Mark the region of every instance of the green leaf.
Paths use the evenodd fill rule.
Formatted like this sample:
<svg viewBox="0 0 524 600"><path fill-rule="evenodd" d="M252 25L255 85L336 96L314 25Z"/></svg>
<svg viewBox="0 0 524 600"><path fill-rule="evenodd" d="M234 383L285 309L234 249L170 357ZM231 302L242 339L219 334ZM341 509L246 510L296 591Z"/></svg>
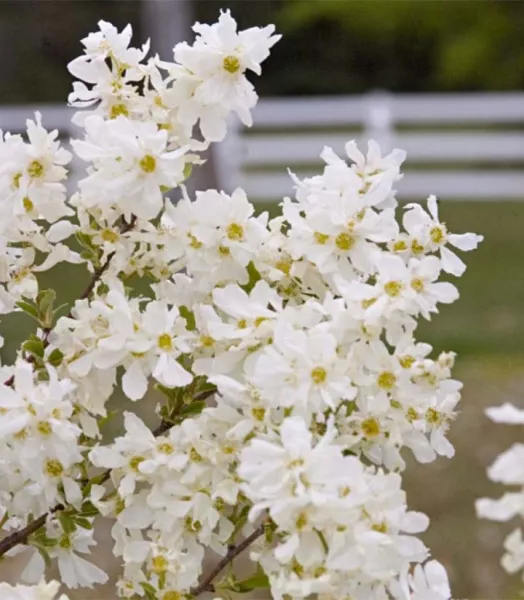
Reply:
<svg viewBox="0 0 524 600"><path fill-rule="evenodd" d="M39 314L37 307L33 304L25 301L20 301L16 302L16 304L21 310L33 318L37 320L39 320L40 315Z"/></svg>
<svg viewBox="0 0 524 600"><path fill-rule="evenodd" d="M253 261L250 261L247 266L247 270L249 277L249 282L245 285L241 287L248 293L252 290L258 281L262 279L260 274L254 265Z"/></svg>
<svg viewBox="0 0 524 600"><path fill-rule="evenodd" d="M75 520L76 525L77 525L83 529L89 530L93 530L93 526L91 522L87 519L82 517L76 516L74 520Z"/></svg>
<svg viewBox="0 0 524 600"><path fill-rule="evenodd" d="M41 313L44 313L51 309L56 299L56 292L52 289L47 289L38 293L36 299L36 303Z"/></svg>
<svg viewBox="0 0 524 600"><path fill-rule="evenodd" d="M256 589L266 589L270 587L269 581L267 575L260 569L256 574L246 579L239 581L235 582L234 588L236 592L243 593L250 592Z"/></svg>
<svg viewBox="0 0 524 600"><path fill-rule="evenodd" d="M91 501L85 501L81 506L80 512L79 515L83 517L90 517L95 516L99 514L99 510L95 507Z"/></svg>
<svg viewBox="0 0 524 600"><path fill-rule="evenodd" d="M85 250L81 252L80 253L80 257L87 261L94 262L94 257L95 259L96 255L92 250Z"/></svg>
<svg viewBox="0 0 524 600"><path fill-rule="evenodd" d="M195 317L193 312L189 310L186 306L180 306L179 309L180 314L186 321L186 326L189 331L194 331L196 328L196 322Z"/></svg>
<svg viewBox="0 0 524 600"><path fill-rule="evenodd" d="M181 409L180 414L183 417L191 415L196 415L202 412L202 410L206 407L207 403L202 400L197 400L199 401L194 401L187 405L186 405Z"/></svg>
<svg viewBox="0 0 524 600"><path fill-rule="evenodd" d="M76 231L76 238L80 244L82 246L87 249L91 251L96 251L97 249L92 240L92 236L90 236L80 231Z"/></svg>
<svg viewBox="0 0 524 600"><path fill-rule="evenodd" d="M53 306L56 299L56 293L53 289L48 289L38 293L36 300L36 305L38 309L40 322L42 326L48 328L52 326L53 322Z"/></svg>
<svg viewBox="0 0 524 600"><path fill-rule="evenodd" d="M158 600L156 594L156 590L151 584L144 582L140 582L140 584L144 590L147 599L150 600Z"/></svg>
<svg viewBox="0 0 524 600"><path fill-rule="evenodd" d="M110 411L105 415L107 416L102 417L98 420L98 424L99 428L102 428L116 416L122 412L122 409L117 409Z"/></svg>
<svg viewBox="0 0 524 600"><path fill-rule="evenodd" d="M62 363L64 356L64 354L57 348L56 347L49 355L47 359L48 363L55 367L57 367Z"/></svg>
<svg viewBox="0 0 524 600"><path fill-rule="evenodd" d="M180 388L170 388L160 383L156 383L154 386L155 390L160 392L169 399L172 400L176 399L179 393Z"/></svg>
<svg viewBox="0 0 524 600"><path fill-rule="evenodd" d="M69 534L73 533L77 529L76 524L73 518L69 513L61 512L58 518L64 533Z"/></svg>
<svg viewBox="0 0 524 600"><path fill-rule="evenodd" d="M234 521L235 526L233 531L228 541L234 541L237 534L243 527L247 521L248 515L250 508L249 506L244 506Z"/></svg>
<svg viewBox="0 0 524 600"><path fill-rule="evenodd" d="M99 296L103 296L107 294L108 293L110 289L108 285L106 283L102 282L100 282L96 290L96 292Z"/></svg>
<svg viewBox="0 0 524 600"><path fill-rule="evenodd" d="M199 377L196 382L196 386L198 393L201 393L211 391L216 391L216 385L208 381L207 378L203 377Z"/></svg>
<svg viewBox="0 0 524 600"><path fill-rule="evenodd" d="M183 174L185 179L189 178L192 172L193 166L193 164L191 163L186 163L184 167Z"/></svg>
<svg viewBox="0 0 524 600"><path fill-rule="evenodd" d="M28 340L24 342L22 346L23 350L39 358L43 358L44 354L44 348L43 341L37 338L33 338Z"/></svg>

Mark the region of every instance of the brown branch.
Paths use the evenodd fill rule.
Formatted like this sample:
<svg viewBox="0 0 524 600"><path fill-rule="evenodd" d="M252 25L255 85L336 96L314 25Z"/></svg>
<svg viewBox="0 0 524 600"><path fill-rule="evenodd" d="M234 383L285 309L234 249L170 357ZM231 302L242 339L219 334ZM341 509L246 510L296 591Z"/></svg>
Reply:
<svg viewBox="0 0 524 600"><path fill-rule="evenodd" d="M0 556L2 556L14 547L19 544L27 542L27 538L44 526L48 517L56 512L65 508L62 504L58 504L49 511L31 522L23 528L15 531L1 540L0 543Z"/></svg>
<svg viewBox="0 0 524 600"><path fill-rule="evenodd" d="M212 583L216 576L232 562L236 556L240 554L256 540L263 535L265 528L265 523L262 523L247 537L243 541L229 549L226 555L211 571L200 584L193 588L192 588L190 592L192 596L197 596L204 592L214 592L215 590L214 586Z"/></svg>
<svg viewBox="0 0 524 600"><path fill-rule="evenodd" d="M29 536L45 525L46 521L49 516L66 508L63 504L57 504L47 512L20 529L15 531L1 540L0 541L0 557L19 544L26 543ZM170 429L176 424L163 419L159 426L153 432L153 436L158 437ZM214 388L200 393L195 396L193 400L204 400L216 392ZM108 481L111 475L112 470L108 469L98 477L97 484L100 485Z"/></svg>

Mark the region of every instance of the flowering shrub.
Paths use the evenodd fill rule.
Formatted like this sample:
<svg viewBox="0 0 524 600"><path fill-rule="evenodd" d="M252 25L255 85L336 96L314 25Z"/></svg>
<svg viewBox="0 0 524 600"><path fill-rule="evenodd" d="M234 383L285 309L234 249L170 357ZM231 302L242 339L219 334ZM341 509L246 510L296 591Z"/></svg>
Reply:
<svg viewBox="0 0 524 600"><path fill-rule="evenodd" d="M43 126L39 115L28 123L27 138L6 134L1 140L0 313L24 311L39 327L22 345L14 364L1 366L0 405L0 517L4 536L0 543L0 556L24 552L29 560L21 578L28 584L40 582L48 563L57 563L62 583L70 588L103 584L109 576L89 561L96 515L112 523L113 552L124 565L117 586L118 597L175 600L211 592L221 595L270 587L273 598L302 598L315 593L327 598L443 600L451 596L445 571L416 536L428 526L427 516L408 510L401 477L404 447L423 463L454 452L445 434L456 413L461 384L451 378L452 352L430 359L431 347L414 339L418 316L429 319L440 303L452 303L459 295L453 283L438 281L442 272L459 277L466 267L453 249L474 250L481 236L450 233L439 218L436 198L429 197L427 211L416 203L405 207L400 226L396 219L395 189L405 153L397 149L385 157L371 140L366 156L350 141L343 159L326 147L322 174L302 180L291 174L297 194L282 202L282 217L257 216L244 192L201 191L191 200L182 184L210 144L225 137L227 119L232 111L248 126L257 96L245 73L259 70L278 37L273 26L239 31L228 11L214 25L195 24L196 42L175 46L173 63L146 57L148 46L130 48L131 27L119 32L107 22L83 40L85 53L68 66L77 80L68 102L81 109L73 120L84 128L84 138L72 141L73 151L89 165L76 193L69 199L63 182L71 156ZM39 289L39 274L64 261L90 271L91 283L71 308L56 309L54 291ZM109 444L101 441L108 400L120 387L127 398L124 416L125 433ZM59 585L40 583L37 588L0 584L3 599L53 599ZM151 431L132 410L153 386L158 393L157 427ZM232 562L245 550L254 568L241 577Z"/></svg>
<svg viewBox="0 0 524 600"><path fill-rule="evenodd" d="M523 469L524 443L515 443L512 447L499 455L487 471L489 479L495 482L515 487L517 490L505 493L500 499L494 500L486 498L478 499L476 505L478 517L501 522L509 521L517 516L524 517L524 473ZM504 543L505 552L500 563L508 573L516 573L524 568L524 541L521 528L517 527L514 531L507 536ZM489 418L496 423L519 425L524 424L524 410L520 409L509 403L500 406L489 408L486 412Z"/></svg>

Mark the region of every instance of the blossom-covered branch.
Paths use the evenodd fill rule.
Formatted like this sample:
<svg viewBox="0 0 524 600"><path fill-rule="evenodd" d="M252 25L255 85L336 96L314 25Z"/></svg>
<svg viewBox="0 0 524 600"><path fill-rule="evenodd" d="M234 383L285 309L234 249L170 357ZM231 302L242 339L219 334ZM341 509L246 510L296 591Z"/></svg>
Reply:
<svg viewBox="0 0 524 600"><path fill-rule="evenodd" d="M29 536L35 533L45 525L47 519L56 513L65 509L64 504L57 504L46 513L31 521L24 527L15 531L4 538L0 542L0 557L4 555L17 545L27 543ZM159 437L169 430L175 423L163 419L159 426L152 432L154 437ZM97 485L102 485L110 479L111 475L111 469L108 469L102 474L96 477L96 481ZM194 402L203 402L215 392L214 388L198 394L194 399ZM171 413L171 418L174 419L179 415ZM88 480L87 485L92 484Z"/></svg>
<svg viewBox="0 0 524 600"><path fill-rule="evenodd" d="M235 558L243 552L264 534L265 524L262 523L249 535L241 542L234 546L229 547L226 555L210 572L204 579L204 580L195 587L191 589L191 595L196 597L205 592L214 592L215 588L212 583L217 576L227 567L232 563Z"/></svg>
<svg viewBox="0 0 524 600"><path fill-rule="evenodd" d="M441 220L437 198L404 207L398 219L396 191L405 154L398 149L385 156L371 139L364 154L349 140L342 158L326 147L321 155L325 167L317 176L301 179L291 173L289 197L283 199L281 216L258 215L243 191L204 190L189 198L183 183L203 160L210 144L223 139L231 112L249 127L257 96L248 74L257 74L279 37L271 26L240 31L228 10L213 25L195 24L195 42L176 44L171 62L148 56L148 44L132 48L130 26L121 31L105 22L83 40L84 54L68 65L76 80L68 102L80 109L73 118L84 134L71 145L88 169L70 198L64 183L71 156L43 126L40 115L28 123L27 138L5 134L0 141L0 315L21 311L36 322L35 332L23 342L14 363L0 366L0 525L6 536L0 542L0 556L24 543L27 564L21 579L35 587L1 585L18 599L54 598L58 585L41 583L49 563L56 563L65 587L90 587L107 582L107 574L89 560L96 515L110 522L114 554L124 566L115 590L119 597L173 600L219 588L224 594L268 587L276 600L321 594L334 599L448 600L450 593L445 571L415 534L427 529L428 517L408 510L401 475L406 450L422 463L454 455L446 434L455 414L462 384L451 377L454 353L431 356L432 348L416 339L417 324L459 297L456 287L440 275L461 276L466 267L455 251L472 251L482 239L473 233L453 234ZM39 274L64 261L91 272L90 284L65 317L54 305L55 291L40 289ZM124 408L122 434L110 441L102 437L103 426L112 415L109 402L120 392ZM241 581L231 567L218 586L213 580L247 548L257 574ZM134 411L136 402L155 403L162 424L153 432ZM209 573L203 573L203 558L210 550L220 557Z"/></svg>

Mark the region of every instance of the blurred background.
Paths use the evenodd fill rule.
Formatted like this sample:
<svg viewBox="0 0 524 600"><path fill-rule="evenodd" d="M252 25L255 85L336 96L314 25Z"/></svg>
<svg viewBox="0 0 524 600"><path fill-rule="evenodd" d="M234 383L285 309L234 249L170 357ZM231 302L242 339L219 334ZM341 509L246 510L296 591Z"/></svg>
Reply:
<svg viewBox="0 0 524 600"><path fill-rule="evenodd" d="M524 436L524 431L490 423L484 416L485 407L511 401L524 406L524 94L524 1L328 0L90 0L3 0L0 4L0 128L18 131L36 106L41 104L45 127L58 127L67 138L70 114L64 107L72 83L65 65L83 51L79 40L95 29L101 17L120 27L133 24L135 46L151 36L153 49L169 60L175 43L192 37L189 26L196 20L214 22L220 9L230 8L241 28L274 23L283 37L263 67L263 76L254 83L262 99L254 114L255 126L249 133L234 126L226 143L219 145L204 168L197 172L196 188L245 186L258 207L276 212L276 200L293 191L284 166L290 166L300 175L319 172L318 154L326 143L340 152L346 139L374 137L387 149L398 146L410 153L398 196L405 201L423 201L431 192L441 196L441 216L453 232L473 231L486 236L480 250L465 257L469 269L459 283L461 299L420 329L419 337L437 348L459 353L455 375L465 383L462 411L450 434L458 452L453 460L441 459L429 466L410 465L407 475L408 503L431 516L431 526L424 538L435 557L448 568L455 598L486 599L518 598L522 583L506 575L499 565L504 535L512 528L476 520L473 503L478 496L499 494L502 490L486 481L485 468L503 448ZM9 336L1 357L7 361L30 325L22 318L2 331ZM83 287L83 282L62 272L48 274L51 285L67 275L67 286L59 283L62 298L72 300ZM105 535L97 560L106 564L110 543ZM100 593L82 592L73 598L101 598Z"/></svg>

